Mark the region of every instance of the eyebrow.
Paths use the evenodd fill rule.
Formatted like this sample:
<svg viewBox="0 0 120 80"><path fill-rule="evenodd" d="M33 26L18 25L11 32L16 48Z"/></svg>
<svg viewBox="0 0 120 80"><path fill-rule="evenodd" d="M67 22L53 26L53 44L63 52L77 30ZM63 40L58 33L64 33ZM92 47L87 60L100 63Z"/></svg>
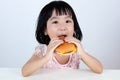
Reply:
<svg viewBox="0 0 120 80"><path fill-rule="evenodd" d="M51 17L50 20L57 19L59 19L59 17L55 16L53 17ZM72 19L72 16L66 16L64 17L65 19L68 18Z"/></svg>
<svg viewBox="0 0 120 80"><path fill-rule="evenodd" d="M57 19L57 17L52 17L51 16L50 21L54 19Z"/></svg>

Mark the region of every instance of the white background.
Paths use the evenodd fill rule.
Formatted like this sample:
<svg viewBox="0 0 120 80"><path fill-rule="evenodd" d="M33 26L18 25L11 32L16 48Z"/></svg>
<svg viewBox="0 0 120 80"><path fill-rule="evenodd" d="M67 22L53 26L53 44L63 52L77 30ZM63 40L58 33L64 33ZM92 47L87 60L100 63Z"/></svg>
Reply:
<svg viewBox="0 0 120 80"><path fill-rule="evenodd" d="M101 61L104 67L104 68L111 69L120 69L120 63L119 65L120 57L120 30L120 0L64 0L66 1L72 6L75 12L83 33L83 38L82 43L86 51ZM35 38L35 33L37 18L42 7L51 1L52 0L0 0L0 67L22 67L25 63L32 55L34 51L34 49L38 44ZM86 67L82 62L81 64L82 68Z"/></svg>

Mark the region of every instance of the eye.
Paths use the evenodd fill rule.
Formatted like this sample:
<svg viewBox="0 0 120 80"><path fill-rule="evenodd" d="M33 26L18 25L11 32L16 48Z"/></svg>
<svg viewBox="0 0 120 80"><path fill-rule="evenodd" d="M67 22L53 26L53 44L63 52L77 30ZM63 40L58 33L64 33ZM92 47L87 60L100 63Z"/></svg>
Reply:
<svg viewBox="0 0 120 80"><path fill-rule="evenodd" d="M66 20L66 23L71 23L73 21L69 20Z"/></svg>
<svg viewBox="0 0 120 80"><path fill-rule="evenodd" d="M59 22L57 21L53 21L52 24L57 24Z"/></svg>

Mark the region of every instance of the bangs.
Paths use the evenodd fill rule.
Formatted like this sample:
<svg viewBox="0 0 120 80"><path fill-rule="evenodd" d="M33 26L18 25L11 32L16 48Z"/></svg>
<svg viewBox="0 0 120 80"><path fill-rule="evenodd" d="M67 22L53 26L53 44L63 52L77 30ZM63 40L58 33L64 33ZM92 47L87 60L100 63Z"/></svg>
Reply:
<svg viewBox="0 0 120 80"><path fill-rule="evenodd" d="M72 16L72 13L70 9L62 7L58 7L60 8L54 8L53 11L55 10L57 16L66 15Z"/></svg>
<svg viewBox="0 0 120 80"><path fill-rule="evenodd" d="M56 1L52 4L51 5L50 7L49 5L49 11L50 9L53 13L54 10L57 16L60 15L68 15L72 16L73 12L72 8L66 3L62 1Z"/></svg>

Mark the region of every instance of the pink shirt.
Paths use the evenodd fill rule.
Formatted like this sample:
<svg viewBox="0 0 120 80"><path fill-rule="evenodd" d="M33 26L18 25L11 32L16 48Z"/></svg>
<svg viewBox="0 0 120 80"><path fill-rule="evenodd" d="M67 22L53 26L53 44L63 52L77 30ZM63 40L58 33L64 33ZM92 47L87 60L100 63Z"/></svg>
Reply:
<svg viewBox="0 0 120 80"><path fill-rule="evenodd" d="M69 68L78 69L79 67L79 62L80 64L79 60L80 62L80 58L77 53L73 53L75 54L70 55L69 61L65 64L61 64L57 61L55 57L53 57L53 59L47 62L42 68L49 69L56 69ZM36 55L40 57L42 57L46 54L47 46L45 44L41 44L35 48L35 52L34 55Z"/></svg>

